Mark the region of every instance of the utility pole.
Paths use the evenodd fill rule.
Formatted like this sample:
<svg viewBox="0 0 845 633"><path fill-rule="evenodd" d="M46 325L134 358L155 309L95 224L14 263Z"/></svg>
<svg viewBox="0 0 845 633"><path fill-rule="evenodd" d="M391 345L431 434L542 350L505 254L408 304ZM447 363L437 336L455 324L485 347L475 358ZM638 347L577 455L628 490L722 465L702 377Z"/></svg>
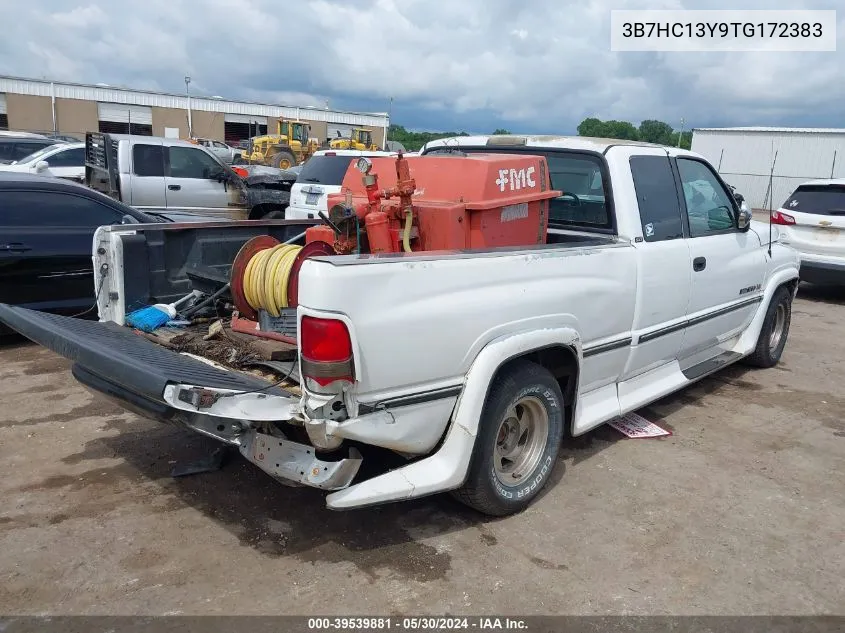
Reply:
<svg viewBox="0 0 845 633"><path fill-rule="evenodd" d="M680 148L681 146L681 141L684 128L684 120L682 117L680 121L681 123L681 128L679 134L678 143L677 147Z"/></svg>
<svg viewBox="0 0 845 633"><path fill-rule="evenodd" d="M193 138L192 129L192 122L191 99L189 89L189 85L191 81L191 77L187 75L184 78L186 89L187 102L188 128L188 134L189 138Z"/></svg>

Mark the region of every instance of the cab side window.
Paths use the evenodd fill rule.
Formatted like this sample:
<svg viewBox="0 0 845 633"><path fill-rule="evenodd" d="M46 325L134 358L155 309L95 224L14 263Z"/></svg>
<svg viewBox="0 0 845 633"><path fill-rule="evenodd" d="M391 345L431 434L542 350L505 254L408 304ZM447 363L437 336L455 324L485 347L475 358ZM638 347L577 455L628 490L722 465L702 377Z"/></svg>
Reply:
<svg viewBox="0 0 845 633"><path fill-rule="evenodd" d="M170 178L210 179L223 170L212 157L202 150L186 147L173 146L169 148L170 162Z"/></svg>
<svg viewBox="0 0 845 633"><path fill-rule="evenodd" d="M678 158L677 163L683 189L687 215L689 219L690 233L692 238L721 233L736 228L734 207L731 198L710 168L702 162L684 158Z"/></svg>
<svg viewBox="0 0 845 633"><path fill-rule="evenodd" d="M133 170L135 175L147 177L164 177L164 154L162 145L152 145L139 143L133 145Z"/></svg>
<svg viewBox="0 0 845 633"><path fill-rule="evenodd" d="M682 212L676 184L668 156L634 156L629 160L641 219L644 240L650 242L683 238Z"/></svg>

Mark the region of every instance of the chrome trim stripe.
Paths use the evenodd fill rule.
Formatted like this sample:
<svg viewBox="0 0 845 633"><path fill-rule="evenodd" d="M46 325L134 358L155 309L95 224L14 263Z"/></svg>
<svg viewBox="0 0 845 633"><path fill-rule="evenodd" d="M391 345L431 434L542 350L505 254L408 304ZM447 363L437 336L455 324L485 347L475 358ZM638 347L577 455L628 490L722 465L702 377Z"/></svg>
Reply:
<svg viewBox="0 0 845 633"><path fill-rule="evenodd" d="M583 346L583 355L585 358L602 353L626 347L632 345L632 337L627 337L625 338L596 345Z"/></svg>
<svg viewBox="0 0 845 633"><path fill-rule="evenodd" d="M447 387L429 391L409 394L379 401L372 403L359 403L359 414L371 413L378 410L394 408L413 405L458 396L461 392L463 387L460 384L452 387Z"/></svg>
<svg viewBox="0 0 845 633"><path fill-rule="evenodd" d="M762 302L763 296L758 296L740 301L736 303L670 326L651 331L640 335L637 340L637 344L643 343L678 331L686 328L729 313L747 306Z"/></svg>
<svg viewBox="0 0 845 633"><path fill-rule="evenodd" d="M736 303L678 323L641 334L637 339L636 344L640 344L677 332L686 328L729 313L742 308L762 301L763 296L757 296L740 301ZM585 358L624 347L633 344L633 337L627 337L622 339L599 344L588 344L583 347L583 354Z"/></svg>

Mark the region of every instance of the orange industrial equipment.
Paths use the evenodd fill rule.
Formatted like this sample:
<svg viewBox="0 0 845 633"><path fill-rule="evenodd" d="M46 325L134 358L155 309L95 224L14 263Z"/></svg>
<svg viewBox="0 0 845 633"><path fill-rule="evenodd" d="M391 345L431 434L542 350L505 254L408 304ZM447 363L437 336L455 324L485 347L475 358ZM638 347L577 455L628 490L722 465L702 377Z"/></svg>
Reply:
<svg viewBox="0 0 845 633"><path fill-rule="evenodd" d="M400 153L396 158L360 158L348 167L341 193L329 196L329 215L320 214L327 223L307 228L303 248L263 235L252 238L241 249L231 267L230 287L236 311L232 319L232 330L292 343L296 342L296 307L298 303L300 268L307 257L354 253L391 253L421 251L445 251L545 244L549 201L561 193L549 188L550 179L545 158L540 156L483 154L466 157L405 157ZM375 167L384 175L381 187Z"/></svg>
<svg viewBox="0 0 845 633"><path fill-rule="evenodd" d="M545 244L548 219L548 200L560 196L561 192L550 189L550 180L545 157L529 155L479 154L465 157L431 156L405 157L401 154L397 157L361 158L351 163L344 179L341 193L328 195L330 226L311 227L306 232L306 242L330 242L338 253L366 252L383 253L454 250Z"/></svg>

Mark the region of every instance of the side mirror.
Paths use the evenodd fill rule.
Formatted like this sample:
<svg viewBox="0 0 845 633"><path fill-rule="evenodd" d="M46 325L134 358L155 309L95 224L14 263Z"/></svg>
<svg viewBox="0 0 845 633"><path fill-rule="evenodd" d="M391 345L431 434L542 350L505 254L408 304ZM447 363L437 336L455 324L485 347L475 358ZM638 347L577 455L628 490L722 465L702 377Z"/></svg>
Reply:
<svg viewBox="0 0 845 633"><path fill-rule="evenodd" d="M121 220L121 224L125 225L128 224L134 224L139 223L137 219L134 216L127 214L123 216Z"/></svg>
<svg viewBox="0 0 845 633"><path fill-rule="evenodd" d="M750 228L750 226L753 216L746 204L742 203L740 206L740 208L737 220L737 228L742 232L747 232Z"/></svg>
<svg viewBox="0 0 845 633"><path fill-rule="evenodd" d="M35 168L36 172L41 172L45 171L49 168L49 164L47 161L41 160L36 163Z"/></svg>

